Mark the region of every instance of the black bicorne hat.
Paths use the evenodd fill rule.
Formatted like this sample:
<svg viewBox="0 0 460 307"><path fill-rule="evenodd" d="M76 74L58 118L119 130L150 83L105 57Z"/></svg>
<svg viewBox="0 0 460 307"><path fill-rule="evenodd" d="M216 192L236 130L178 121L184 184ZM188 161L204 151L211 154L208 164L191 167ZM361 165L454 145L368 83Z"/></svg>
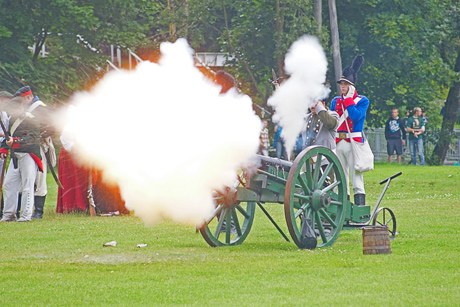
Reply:
<svg viewBox="0 0 460 307"><path fill-rule="evenodd" d="M336 82L339 83L342 81L344 81L354 86L357 82L357 74L360 69L362 65L364 60L363 56L359 55L357 55L353 61L352 65L348 67L345 68L342 73L342 77Z"/></svg>

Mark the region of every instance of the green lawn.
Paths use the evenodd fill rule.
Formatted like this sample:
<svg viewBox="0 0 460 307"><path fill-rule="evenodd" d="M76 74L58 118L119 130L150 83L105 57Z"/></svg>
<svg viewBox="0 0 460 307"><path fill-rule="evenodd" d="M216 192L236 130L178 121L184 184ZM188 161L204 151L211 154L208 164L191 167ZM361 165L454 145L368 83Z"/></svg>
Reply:
<svg viewBox="0 0 460 307"><path fill-rule="evenodd" d="M56 188L49 175L50 190L44 219L27 223L0 223L0 306L80 306L85 305L212 306L345 306L368 305L393 306L459 306L460 297L460 167L441 167L377 164L375 170L365 174L366 189L368 203L375 204L383 188L380 181L400 171L404 174L393 181L381 204L392 209L396 214L399 234L391 245L393 253L388 255L362 255L362 232L358 230L342 231L336 243L330 248L311 251L298 249L295 244L286 242L258 208L251 234L242 245L228 248L210 248L193 227L167 222L148 228L135 216L93 218L81 214L61 215L55 213L56 199ZM266 204L268 210L287 234L282 204ZM118 242L117 247L102 247L103 243L114 240ZM135 246L140 243L148 243L147 247L140 249Z"/></svg>

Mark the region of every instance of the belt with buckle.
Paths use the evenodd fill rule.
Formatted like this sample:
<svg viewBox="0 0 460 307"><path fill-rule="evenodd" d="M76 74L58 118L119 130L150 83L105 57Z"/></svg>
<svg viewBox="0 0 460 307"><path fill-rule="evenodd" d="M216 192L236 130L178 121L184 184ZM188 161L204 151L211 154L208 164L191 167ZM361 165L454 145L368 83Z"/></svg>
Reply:
<svg viewBox="0 0 460 307"><path fill-rule="evenodd" d="M346 139L347 137L347 133L338 133L338 138L341 139Z"/></svg>

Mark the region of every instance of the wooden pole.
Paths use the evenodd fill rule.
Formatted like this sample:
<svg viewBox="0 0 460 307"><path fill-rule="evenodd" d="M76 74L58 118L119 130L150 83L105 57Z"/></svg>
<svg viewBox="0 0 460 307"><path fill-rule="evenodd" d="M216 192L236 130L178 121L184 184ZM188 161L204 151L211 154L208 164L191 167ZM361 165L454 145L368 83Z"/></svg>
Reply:
<svg viewBox="0 0 460 307"><path fill-rule="evenodd" d="M1 173L0 184L0 201L2 200L3 194L2 192L4 179L5 172L6 168L7 160L6 158L4 161L3 159L3 164Z"/></svg>
<svg viewBox="0 0 460 307"><path fill-rule="evenodd" d="M335 0L328 0L329 5L329 9L331 29L331 36L333 48L333 53L334 67L336 80L340 79L342 72L342 67L340 50L340 46L338 28L336 5ZM337 93L339 94L341 93L339 84L337 84Z"/></svg>
<svg viewBox="0 0 460 307"><path fill-rule="evenodd" d="M94 201L93 194L92 175L92 168L90 168L88 178L88 196L89 210L90 216L96 216L95 204Z"/></svg>
<svg viewBox="0 0 460 307"><path fill-rule="evenodd" d="M314 3L314 18L316 19L318 26L317 24L318 29L317 27L318 37L321 33L322 23L322 0L315 0Z"/></svg>

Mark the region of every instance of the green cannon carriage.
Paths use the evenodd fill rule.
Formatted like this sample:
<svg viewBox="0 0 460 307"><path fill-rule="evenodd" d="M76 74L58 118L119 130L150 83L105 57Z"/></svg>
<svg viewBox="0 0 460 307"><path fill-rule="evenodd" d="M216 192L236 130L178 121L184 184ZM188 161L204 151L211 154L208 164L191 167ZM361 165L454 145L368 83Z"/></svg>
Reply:
<svg viewBox="0 0 460 307"><path fill-rule="evenodd" d="M400 173L383 180L380 184L387 183L372 212L369 206L358 206L347 200L347 190L345 176L341 165L336 155L327 148L319 146L312 146L302 151L293 162L262 156L258 156L261 164L252 175L248 169L238 176L238 181L234 187L228 187L225 192L216 192L216 207L212 215L200 230L201 234L209 245L215 247L241 244L247 237L253 224L256 206L259 206L286 240L291 241L264 208L263 203L277 203L284 204L284 210L287 226L291 237L298 247L302 248L306 247L302 240L302 228L307 220L318 241L317 247L326 247L334 244L343 228L353 228L374 225L388 225L391 240L396 236L396 219L393 212L387 208L378 208L384 194L392 179L402 174Z"/></svg>

